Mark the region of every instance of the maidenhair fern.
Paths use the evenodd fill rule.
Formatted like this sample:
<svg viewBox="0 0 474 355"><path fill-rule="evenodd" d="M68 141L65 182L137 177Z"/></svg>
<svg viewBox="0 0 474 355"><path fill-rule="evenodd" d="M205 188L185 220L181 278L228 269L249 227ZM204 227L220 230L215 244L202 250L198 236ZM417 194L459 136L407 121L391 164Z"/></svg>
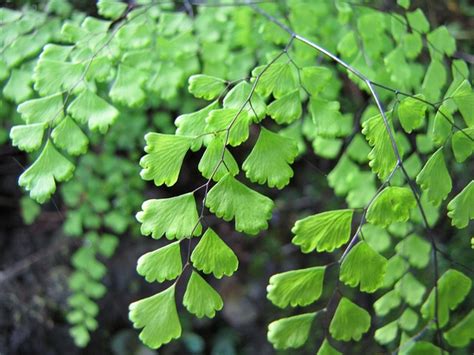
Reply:
<svg viewBox="0 0 474 355"><path fill-rule="evenodd" d="M228 235L211 226L209 212L242 233L254 236L270 228L276 205L273 198L299 174L292 164L310 154L333 162L327 181L342 205L299 215L287 237L303 253L315 255L315 265L295 270L284 270L270 277L266 298L277 307L291 309L268 326L268 340L277 349L299 348L305 345L315 324L325 329L317 354L337 354L371 335L385 349L403 354L442 353L469 346L474 332L472 312L462 316L456 310L471 292L472 282L461 265L446 266L440 259L453 260L441 247L435 227L451 223L457 229L466 228L474 217L474 182L459 178L460 163L469 164L474 146L474 94L469 79L469 66L461 59L453 59L457 43L446 27L432 28L423 11L402 0L388 13L358 2L322 2L303 0L270 3L177 1L171 4L149 1L126 4L118 1L102 0L98 3L99 14L108 20L77 14L64 21L47 21L44 16L26 8L24 12L1 9L6 31L0 75L6 82L2 93L16 105L22 121L9 131L13 145L35 156L32 163L18 181L36 202L44 203L55 191L57 185L77 175L62 191L69 207L65 233L85 236L83 246L74 254L69 319L77 344L84 345L95 326L95 302L105 291L100 282L106 271L96 257L112 255L115 238L98 230L103 227L119 234L130 226L127 221L121 229L110 203L117 199L127 206L129 215L135 206L137 191L98 193L102 183L127 184L134 168L115 171L112 148L101 163L93 153L83 156L76 170L73 157L85 154L96 133L111 135L121 119L134 120L133 110L166 107L187 80L189 93L199 100L202 106L176 107L175 131L153 131L145 134L145 153L139 162L141 179L171 188L183 178L187 156L199 157L196 174L205 180L192 190L145 200L136 216L143 236L169 240L166 244L139 257L137 271L148 282L167 283L161 290L130 305L129 318L148 347L156 349L182 335L181 314L186 311L199 318L213 318L226 304L216 289L217 279L234 275L239 265L238 254L229 247ZM370 100L356 115L341 88L350 79L348 86ZM372 305L359 303L359 292L374 294ZM83 193L96 194L88 207L83 207ZM86 166L101 176L99 181L89 181ZM236 157L243 152L246 156L241 163Z"/></svg>

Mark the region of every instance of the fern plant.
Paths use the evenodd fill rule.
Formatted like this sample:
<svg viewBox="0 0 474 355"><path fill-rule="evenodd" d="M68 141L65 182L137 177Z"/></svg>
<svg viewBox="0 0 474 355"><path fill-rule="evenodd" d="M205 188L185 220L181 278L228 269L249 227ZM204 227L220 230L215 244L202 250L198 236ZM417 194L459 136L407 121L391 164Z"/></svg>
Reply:
<svg viewBox="0 0 474 355"><path fill-rule="evenodd" d="M270 228L275 196L298 175L291 164L312 154L335 163L326 181L342 202L338 208L301 213L287 237L302 253L316 255L314 266L273 274L267 288L267 299L287 314L268 325L268 339L276 349L301 348L307 341L316 325L324 329L317 354L335 354L360 349L356 343L370 336L385 349L401 354L438 354L469 347L472 341L474 312L461 315L456 310L470 294L472 269L456 262L439 242L435 228L450 223L468 243L469 223L473 219L474 183L459 172L472 160L474 99L468 64L453 57L457 44L447 27L432 28L424 13L403 0L389 13L361 2L319 2L302 0L268 3L179 1L169 4L145 0L132 5L108 0L98 2L99 13L109 21L76 15L63 24L56 43L39 42L28 31L11 30L36 48L26 55L14 51L4 59L5 96L20 104L17 109L25 123L11 128L12 143L27 152L42 151L18 182L41 204L53 195L57 183L71 178L75 166L64 156L85 154L89 139L82 129L106 133L124 111L155 109L175 95L188 77L188 92L205 103L201 107L177 108L176 132L147 132L145 154L140 160L141 179L169 187L178 183L187 154L200 156L197 168L204 181L192 190L166 198L145 200L137 217L142 235L171 241L165 246L147 253L138 260L137 271L149 282L167 283L161 292L130 304L129 317L145 345L155 349L181 336L180 305L198 318L213 318L225 305L211 278L229 277L238 270L239 260L206 212L233 224L236 231L252 236ZM77 269L94 260L101 241L90 233L91 247L77 251ZM87 329L94 329L94 320L70 317L76 339L86 339ZM4 9L2 17L12 26L23 15ZM19 71L34 70L34 92ZM359 304L359 293L375 294L372 305ZM354 102L343 86L357 93L360 102ZM326 252L332 260L325 264L316 256ZM21 62L41 51L40 57L29 64ZM240 163L234 156L243 151L247 156Z"/></svg>

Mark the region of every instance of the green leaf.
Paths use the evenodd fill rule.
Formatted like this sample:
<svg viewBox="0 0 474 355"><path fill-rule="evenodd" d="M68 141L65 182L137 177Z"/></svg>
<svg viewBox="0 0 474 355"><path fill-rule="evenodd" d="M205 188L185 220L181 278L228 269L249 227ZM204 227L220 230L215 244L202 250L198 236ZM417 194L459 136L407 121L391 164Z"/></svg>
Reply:
<svg viewBox="0 0 474 355"><path fill-rule="evenodd" d="M216 109L220 106L217 100L200 110L195 112L178 116L175 121L176 128L176 135L182 136L195 137L191 145L191 150L195 151L199 150L202 146L206 138L200 135L206 133L206 125L207 127L206 119L208 115L212 110Z"/></svg>
<svg viewBox="0 0 474 355"><path fill-rule="evenodd" d="M141 170L140 175L144 180L149 181L153 180L156 186L160 186L164 184L167 186L172 186L177 182L181 168L182 163L187 152L190 148L192 143L192 138L183 136L178 136L171 134L153 133L145 134L146 145L145 148L146 155L141 158L140 165L143 169Z"/></svg>
<svg viewBox="0 0 474 355"><path fill-rule="evenodd" d="M407 349L406 352L407 355L443 355L443 351L438 347L428 342L424 341L418 341Z"/></svg>
<svg viewBox="0 0 474 355"><path fill-rule="evenodd" d="M398 319L398 323L401 329L408 331L411 331L415 329L418 323L418 318L419 320L418 314L410 308L407 308L402 314L400 318Z"/></svg>
<svg viewBox="0 0 474 355"><path fill-rule="evenodd" d="M465 122L468 127L474 127L474 93L469 82L465 79L459 86L452 95L452 97L464 119Z"/></svg>
<svg viewBox="0 0 474 355"><path fill-rule="evenodd" d="M464 299L468 295L472 285L471 279L459 271L453 269L449 269L438 279L438 301L435 302L435 290L433 289L421 308L421 312L424 319L434 319L435 315L435 303L438 304L438 320L440 327L444 327L449 322L449 311L455 310Z"/></svg>
<svg viewBox="0 0 474 355"><path fill-rule="evenodd" d="M62 93L52 95L41 98L29 100L23 103L18 106L17 110L21 115L24 121L29 124L32 123L48 123L61 120L63 117L63 102Z"/></svg>
<svg viewBox="0 0 474 355"><path fill-rule="evenodd" d="M84 134L77 124L67 115L54 129L51 134L54 144L58 147L64 150L71 155L77 155L84 154L87 150L89 141L88 137Z"/></svg>
<svg viewBox="0 0 474 355"><path fill-rule="evenodd" d="M200 236L202 229L198 215L195 201L193 193L189 193L170 198L158 199L153 199L145 201L142 205L142 211L138 212L136 216L137 220L142 224L141 229L141 233L146 236L151 235L154 239L158 239L165 235L168 240L177 239L190 238L193 236Z"/></svg>
<svg viewBox="0 0 474 355"><path fill-rule="evenodd" d="M419 32L423 33L427 33L430 29L430 25L423 12L421 9L416 9L415 11L411 12L407 12L406 14L410 27Z"/></svg>
<svg viewBox="0 0 474 355"><path fill-rule="evenodd" d="M427 40L429 43L428 47L433 56L435 53L439 55L439 52L445 53L449 57L453 55L456 49L456 41L454 37L450 34L446 26L441 26L430 32L427 36ZM436 50L432 49L436 47Z"/></svg>
<svg viewBox="0 0 474 355"><path fill-rule="evenodd" d="M349 251L342 263L340 271L339 279L347 285L354 287L360 286L360 291L369 293L373 293L382 286L387 264L387 260L370 247L366 242L361 241Z"/></svg>
<svg viewBox="0 0 474 355"><path fill-rule="evenodd" d="M410 0L397 0L397 4L402 7L402 8L407 9L410 7Z"/></svg>
<svg viewBox="0 0 474 355"><path fill-rule="evenodd" d="M344 118L340 111L340 105L338 101L330 101L318 98L312 98L310 102L309 110L312 116L313 121L315 124L318 136L326 138L332 138L344 136L343 126L344 128Z"/></svg>
<svg viewBox="0 0 474 355"><path fill-rule="evenodd" d="M183 298L183 304L189 312L195 315L199 318L203 318L205 316L209 318L214 318L216 311L223 309L223 302L220 296L197 272L193 271L187 285L186 291Z"/></svg>
<svg viewBox="0 0 474 355"><path fill-rule="evenodd" d="M302 106L300 97L299 90L295 90L286 94L280 98L275 100L268 106L267 111L268 115L272 117L278 124L288 124L300 118L302 114Z"/></svg>
<svg viewBox="0 0 474 355"><path fill-rule="evenodd" d="M374 336L375 339L379 344L384 345L388 344L395 340L398 334L398 325L396 320L395 320L376 330Z"/></svg>
<svg viewBox="0 0 474 355"><path fill-rule="evenodd" d="M90 339L90 337L89 332L85 326L81 325L77 325L75 326L70 328L69 333L74 340L75 345L76 345L81 348L83 348L89 343Z"/></svg>
<svg viewBox="0 0 474 355"><path fill-rule="evenodd" d="M405 238L405 239L398 243L395 249L398 254L406 258L412 266L420 269L425 268L428 264L430 260L431 252L431 244L423 239L417 235L413 234Z"/></svg>
<svg viewBox="0 0 474 355"><path fill-rule="evenodd" d="M181 327L175 304L175 285L153 296L132 303L129 307L129 317L133 324L134 328L143 328L139 336L142 342L151 348L156 349L169 342L173 339L178 339L181 335Z"/></svg>
<svg viewBox="0 0 474 355"><path fill-rule="evenodd" d="M354 186L354 184L360 174L360 170L358 166L349 159L347 155L343 154L334 168L328 175L328 182L329 186L333 188L336 194L336 195L343 196L350 192Z"/></svg>
<svg viewBox="0 0 474 355"><path fill-rule="evenodd" d="M385 294L376 301L375 301L373 305L375 312L378 316L384 316L388 314L392 310L398 307L401 303L401 299L397 290L391 290Z"/></svg>
<svg viewBox="0 0 474 355"><path fill-rule="evenodd" d="M444 337L449 344L454 347L459 348L468 346L470 342L474 339L474 310L471 310L468 315L467 315L460 321L449 330L444 333Z"/></svg>
<svg viewBox="0 0 474 355"><path fill-rule="evenodd" d="M397 164L397 158L394 153L390 138L385 126L382 116L379 114L362 123L362 132L365 136L369 144L372 148L368 156L370 161L369 165L381 180L385 180L396 166Z"/></svg>
<svg viewBox="0 0 474 355"><path fill-rule="evenodd" d="M219 78L207 75L199 74L197 75L192 75L189 79L188 84L189 82L188 91L193 95L198 98L202 98L206 100L212 100L216 98L223 92L226 87L226 81Z"/></svg>
<svg viewBox="0 0 474 355"><path fill-rule="evenodd" d="M180 242L177 241L153 251L143 255L138 259L137 268L138 275L144 276L147 282L153 282L155 281L162 282L166 280L173 280L181 274L182 270L182 264L180 248Z"/></svg>
<svg viewBox="0 0 474 355"><path fill-rule="evenodd" d="M100 0L97 2L97 6L98 12L101 16L114 20L118 18L124 13L127 8L127 4L118 0Z"/></svg>
<svg viewBox="0 0 474 355"><path fill-rule="evenodd" d="M343 354L332 347L327 339L326 338L323 342L316 355L341 355Z"/></svg>
<svg viewBox="0 0 474 355"><path fill-rule="evenodd" d="M416 201L410 189L406 187L387 187L382 191L378 195L369 207L367 211L367 221L372 224L387 227L391 224L397 222L405 222L409 220L410 214L410 210L416 206Z"/></svg>
<svg viewBox="0 0 474 355"><path fill-rule="evenodd" d="M243 108L244 111L256 122L261 121L265 116L267 108L265 102L260 95L256 91L252 92L252 87L247 81L242 81L233 88L229 92L224 98L223 103L224 108L235 109L239 110ZM249 97L251 97L250 102L251 103L247 102Z"/></svg>
<svg viewBox="0 0 474 355"><path fill-rule="evenodd" d="M444 199L446 199L452 188L452 181L446 166L443 151L443 147L441 147L431 156L415 180L428 195L428 200L438 207Z"/></svg>
<svg viewBox="0 0 474 355"><path fill-rule="evenodd" d="M243 170L246 172L246 177L252 181L261 184L267 183L269 187L275 187L281 189L288 184L293 175L293 171L290 165L294 160L298 154L298 147L294 140L270 131L261 126L259 137L253 149L242 165Z"/></svg>
<svg viewBox="0 0 474 355"><path fill-rule="evenodd" d="M208 125L206 130L209 132L215 132L220 133L224 138L229 130L230 131L227 143L234 147L240 145L248 139L249 135L249 127L251 123L251 118L247 112L232 108L227 108L223 109L211 110L206 120Z"/></svg>
<svg viewBox="0 0 474 355"><path fill-rule="evenodd" d="M320 298L323 288L323 283L325 271L325 267L311 267L305 269L293 270L273 275L270 279L269 284L267 287L267 297L272 303L281 308L286 308L289 304L291 307L302 306L306 306L313 303Z"/></svg>
<svg viewBox="0 0 474 355"><path fill-rule="evenodd" d="M229 172L233 177L239 173L239 168L234 158L227 148L225 148L224 157L216 171L216 168L222 158L222 153L224 149L224 140L220 137L215 137L209 143L200 161L199 162L198 169L205 178L209 179L212 177L213 181L218 181Z"/></svg>
<svg viewBox="0 0 474 355"><path fill-rule="evenodd" d="M369 146L360 133L357 133L352 140L347 149L347 153L350 158L359 163L366 163L368 160L368 156L370 152L370 148Z"/></svg>
<svg viewBox="0 0 474 355"><path fill-rule="evenodd" d="M210 190L206 199L206 206L218 217L228 221L235 219L235 227L237 231L253 235L269 227L267 222L271 217L274 205L273 201L269 198L249 188L237 180L232 175L227 174Z"/></svg>
<svg viewBox="0 0 474 355"><path fill-rule="evenodd" d="M467 227L471 219L474 219L474 179L457 195L450 201L447 207L448 211L448 215L451 219L451 224L457 228L460 229Z"/></svg>
<svg viewBox="0 0 474 355"><path fill-rule="evenodd" d="M407 133L411 133L415 129L417 129L423 126L427 107L425 103L415 98L418 98L424 100L424 95L415 95L415 97L408 97L402 100L399 105L397 110L400 122L403 128Z"/></svg>
<svg viewBox="0 0 474 355"><path fill-rule="evenodd" d="M387 267L384 280L384 288L391 287L409 268L409 264L400 256L396 254L388 260Z"/></svg>
<svg viewBox="0 0 474 355"><path fill-rule="evenodd" d="M67 107L67 112L75 119L83 124L87 123L89 128L94 131L99 131L100 133L105 134L110 126L116 121L119 115L119 111L96 94L89 90L85 90Z"/></svg>
<svg viewBox="0 0 474 355"><path fill-rule="evenodd" d="M390 236L386 230L381 227L368 224L364 224L361 231L361 235L363 236L364 241L368 243L376 252L381 253L387 250L391 245L391 241Z"/></svg>
<svg viewBox="0 0 474 355"><path fill-rule="evenodd" d="M311 66L309 67L305 67L300 71L301 75L301 82L303 87L312 95L317 95L328 85L330 80L333 76L330 69L323 67Z"/></svg>
<svg viewBox="0 0 474 355"><path fill-rule="evenodd" d="M51 95L66 90L71 90L80 83L85 67L80 63L70 63L59 60L53 60L41 58L35 68L34 73L35 84L34 85L35 90L38 91L41 96Z"/></svg>
<svg viewBox="0 0 474 355"><path fill-rule="evenodd" d="M462 163L471 156L474 151L474 127L468 128L462 131L458 131L452 135L452 148L455 158L457 162ZM471 139L467 138L470 137Z"/></svg>
<svg viewBox="0 0 474 355"><path fill-rule="evenodd" d="M329 211L313 215L297 221L292 229L292 233L296 235L292 238L292 243L300 247L303 253L308 253L316 249L319 252L327 251L331 252L335 249L343 245L349 240L351 231L351 223L354 210L344 209L342 210Z"/></svg>
<svg viewBox="0 0 474 355"><path fill-rule="evenodd" d="M408 272L395 284L395 290L397 290L399 294L404 300L408 304L413 307L418 306L422 302L424 294L425 294L426 290L425 286L421 283L414 277L412 273Z"/></svg>
<svg viewBox="0 0 474 355"><path fill-rule="evenodd" d="M221 279L224 275L231 276L238 268L239 262L236 255L228 245L210 228L208 228L197 245L194 249L191 255L191 262L195 268L207 274L212 273L216 278Z"/></svg>
<svg viewBox="0 0 474 355"><path fill-rule="evenodd" d="M269 96L271 93L277 100L286 94L298 88L298 85L290 62L287 63L274 63L268 66L268 65L259 66L252 71L252 75L258 80L256 87L256 92L265 97Z"/></svg>
<svg viewBox="0 0 474 355"><path fill-rule="evenodd" d="M19 185L23 187L30 192L30 197L39 203L43 203L48 199L49 199L56 189L56 181L61 182L66 181L72 177L75 168L73 164L56 150L53 144L49 139L36 161L19 177Z"/></svg>
<svg viewBox="0 0 474 355"><path fill-rule="evenodd" d="M26 225L29 225L33 224L37 217L40 215L41 211L41 206L33 200L26 196L24 196L20 199L21 213L23 221Z"/></svg>
<svg viewBox="0 0 474 355"><path fill-rule="evenodd" d="M31 75L28 71L17 69L13 69L11 73L10 77L8 81L5 85L3 89L3 93L4 97L13 101L17 104L23 102L29 98L33 93L33 89L31 88L31 84L32 80Z"/></svg>
<svg viewBox="0 0 474 355"><path fill-rule="evenodd" d="M308 338L312 323L317 313L306 313L304 314L298 315L280 319L269 324L268 329L267 337L270 343L272 343L275 349L279 349L298 348L304 345Z"/></svg>
<svg viewBox="0 0 474 355"><path fill-rule="evenodd" d="M142 87L149 78L147 72L134 67L131 67L123 64L119 64L116 79L110 90L109 95L113 102L125 105L129 107L138 107L143 104L146 98L146 94Z"/></svg>
<svg viewBox="0 0 474 355"><path fill-rule="evenodd" d="M355 304L348 299L343 297L340 301L334 315L329 328L330 333L335 340L348 341L352 340L359 341L364 333L365 333L369 330L371 318L368 312L364 309Z"/></svg>
<svg viewBox="0 0 474 355"><path fill-rule="evenodd" d="M10 132L10 137L12 141L12 145L17 147L21 150L28 152L32 152L40 148L43 140L44 131L47 125L43 123L35 123L37 124L23 125L13 126Z"/></svg>

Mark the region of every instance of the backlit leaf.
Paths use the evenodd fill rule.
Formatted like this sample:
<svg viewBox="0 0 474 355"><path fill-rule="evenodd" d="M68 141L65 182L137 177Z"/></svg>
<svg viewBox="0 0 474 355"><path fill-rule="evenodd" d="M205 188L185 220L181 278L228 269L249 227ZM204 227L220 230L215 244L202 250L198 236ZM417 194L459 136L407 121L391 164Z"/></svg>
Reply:
<svg viewBox="0 0 474 355"><path fill-rule="evenodd" d="M66 181L71 178L75 168L71 162L57 151L52 142L48 140L40 155L36 160L19 178L19 185L23 187L30 192L30 197L40 203L42 203L49 199L56 189L56 181L61 182Z"/></svg>
<svg viewBox="0 0 474 355"><path fill-rule="evenodd" d="M398 116L401 124L403 128L407 133L411 133L415 129L417 129L423 126L427 107L425 103L416 98L424 99L423 95L417 95L414 97L407 97L401 101L398 107Z"/></svg>
<svg viewBox="0 0 474 355"><path fill-rule="evenodd" d="M198 98L202 98L206 100L212 100L218 97L222 93L226 86L226 81L216 77L207 75L200 74L194 75L189 78L189 84L188 89L191 94Z"/></svg>
<svg viewBox="0 0 474 355"><path fill-rule="evenodd" d="M367 214L367 221L372 224L386 227L395 222L404 222L408 220L410 216L410 210L416 206L416 201L410 189L406 187L386 187L375 199L368 209Z"/></svg>
<svg viewBox="0 0 474 355"><path fill-rule="evenodd" d="M59 148L65 150L68 154L73 155L77 155L84 154L87 150L89 139L83 132L77 124L67 115L54 129L51 134L54 144Z"/></svg>
<svg viewBox="0 0 474 355"><path fill-rule="evenodd" d="M183 136L178 136L170 134L152 133L148 133L145 137L146 144L145 149L146 155L141 158L140 165L143 168L140 173L141 177L147 181L153 180L156 186L160 186L164 184L167 186L172 186L177 182L183 160L192 143L192 138Z"/></svg>
<svg viewBox="0 0 474 355"><path fill-rule="evenodd" d="M294 160L298 153L298 148L296 142L291 139L270 131L263 127L260 129L260 135L254 147L242 166L243 170L246 172L246 176L253 182L261 184L267 183L269 187L275 187L281 189L288 184L290 179L293 175L293 171L290 165Z"/></svg>
<svg viewBox="0 0 474 355"><path fill-rule="evenodd" d="M223 138L219 137L216 137L210 141L200 161L199 162L198 169L206 179L212 178L214 181L218 181L229 172L233 177L239 173L239 168L234 158L227 148L225 148L223 160L221 161L224 148Z"/></svg>
<svg viewBox="0 0 474 355"><path fill-rule="evenodd" d="M24 121L29 124L32 123L49 123L54 121L58 121L63 118L63 101L62 94L58 93L53 95L35 99L29 100L23 103L18 106L17 110L21 115Z"/></svg>
<svg viewBox="0 0 474 355"><path fill-rule="evenodd" d="M308 338L312 323L317 313L307 313L277 320L269 324L267 336L269 341L271 342L275 349L279 349L298 348L304 345Z"/></svg>
<svg viewBox="0 0 474 355"><path fill-rule="evenodd" d="M346 341L352 340L359 341L364 333L365 333L369 330L371 318L368 312L348 299L343 297L340 301L330 324L329 330L332 337L337 340Z"/></svg>
<svg viewBox="0 0 474 355"><path fill-rule="evenodd" d="M300 118L302 114L302 108L299 90L295 90L288 93L278 99L273 101L268 107L267 111L270 116L279 124L288 124Z"/></svg>
<svg viewBox="0 0 474 355"><path fill-rule="evenodd" d="M237 180L232 175L227 174L210 190L206 199L206 206L218 217L228 221L235 219L235 227L237 231L249 234L254 235L268 227L268 221L271 217L274 204L271 199L251 189Z"/></svg>
<svg viewBox="0 0 474 355"><path fill-rule="evenodd" d="M272 303L281 308L286 308L289 304L293 307L300 306L306 306L318 300L322 293L324 276L325 272L325 267L312 267L304 269L293 270L273 275L270 279L269 284L267 287L267 297Z"/></svg>
<svg viewBox="0 0 474 355"><path fill-rule="evenodd" d="M137 264L137 272L142 276L144 276L147 282L153 282L155 281L162 282L166 280L173 280L181 274L182 270L182 263L180 249L180 242L176 241L154 251L146 253L139 258Z"/></svg>
<svg viewBox="0 0 474 355"><path fill-rule="evenodd" d="M215 316L215 312L221 310L223 307L223 302L220 296L197 272L193 271L187 285L186 291L183 298L183 304L189 312L195 315L199 318L205 317L212 318Z"/></svg>
<svg viewBox="0 0 474 355"><path fill-rule="evenodd" d="M202 228L200 224L193 193L189 193L170 198L156 199L147 200L142 205L142 211L138 212L136 216L137 220L142 224L141 229L141 233L146 236L151 235L154 239L158 239L165 235L167 239L178 239L189 238L200 235Z"/></svg>
<svg viewBox="0 0 474 355"><path fill-rule="evenodd" d="M197 245L194 249L191 255L191 262L195 268L207 274L212 273L215 277L220 279L224 276L231 276L237 269L239 263L237 257L230 247L210 228L208 228Z"/></svg>
<svg viewBox="0 0 474 355"><path fill-rule="evenodd" d="M17 147L21 150L28 152L34 151L40 148L41 144L42 144L44 131L47 126L43 123L38 123L34 124L26 125L21 125L13 126L10 132L10 137L12 141L13 146Z"/></svg>
<svg viewBox="0 0 474 355"><path fill-rule="evenodd" d="M451 224L457 228L460 229L464 228L468 225L470 220L474 218L474 181L471 181L465 188L450 201L447 207L448 211L448 215L451 219Z"/></svg>
<svg viewBox="0 0 474 355"><path fill-rule="evenodd" d="M153 296L136 301L129 306L129 317L133 324L134 328L143 328L139 336L142 342L151 348L156 349L172 340L181 337L181 327L175 304L175 285Z"/></svg>
<svg viewBox="0 0 474 355"><path fill-rule="evenodd" d="M308 253L316 249L319 252L326 251L331 252L335 249L345 244L349 240L351 231L351 223L353 214L352 210L345 209L325 212L313 215L297 221L292 229L292 233L296 235L292 238L292 243L300 247L303 253Z"/></svg>
<svg viewBox="0 0 474 355"><path fill-rule="evenodd" d="M355 287L359 286L362 292L372 293L382 286L387 264L387 260L370 247L366 242L361 241L349 251L342 263L339 276L340 280L351 287Z"/></svg>

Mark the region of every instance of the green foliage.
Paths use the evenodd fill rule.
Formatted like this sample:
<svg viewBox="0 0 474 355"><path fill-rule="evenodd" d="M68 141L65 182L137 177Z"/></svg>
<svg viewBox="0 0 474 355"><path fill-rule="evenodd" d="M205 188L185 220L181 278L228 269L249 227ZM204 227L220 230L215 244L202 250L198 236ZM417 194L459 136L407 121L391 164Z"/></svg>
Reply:
<svg viewBox="0 0 474 355"><path fill-rule="evenodd" d="M140 334L140 338L145 344L154 349L169 342L173 339L178 338L181 334L181 326L176 309L175 298L175 287L174 285L153 296L132 303L129 308L130 310L129 316L135 328L142 328Z"/></svg>
<svg viewBox="0 0 474 355"><path fill-rule="evenodd" d="M356 340L357 341L361 339L362 335L369 330L371 317L367 311L355 304L345 297L340 300L330 324L329 330L333 339L344 341Z"/></svg>
<svg viewBox="0 0 474 355"><path fill-rule="evenodd" d="M323 287L323 283L325 271L325 267L312 267L310 268L297 270L293 270L278 274L273 275L270 279L267 289L267 298L274 304L281 308L284 308L291 304L292 307L309 305L319 299L322 293Z"/></svg>
<svg viewBox="0 0 474 355"><path fill-rule="evenodd" d="M273 345L277 349L299 348L307 341L312 324L317 313L307 313L280 319L271 323L268 328L268 339Z"/></svg>
<svg viewBox="0 0 474 355"><path fill-rule="evenodd" d="M296 235L292 238L292 243L299 246L304 253L308 253L316 249L318 252L325 251L331 251L343 245L349 240L351 228L351 223L353 214L353 210L338 210L325 212L310 216L297 221L291 231Z"/></svg>
<svg viewBox="0 0 474 355"><path fill-rule="evenodd" d="M362 241L350 250L341 265L340 276L340 280L351 287L356 287L360 284L360 290L364 292L372 293L382 286L387 263L387 260L370 247L367 243Z"/></svg>
<svg viewBox="0 0 474 355"><path fill-rule="evenodd" d="M210 211L218 217L228 221L235 219L235 229L240 232L244 232L253 235L268 227L267 220L270 219L272 210L274 206L273 201L267 197L249 188L245 185L237 180L228 173L209 191L205 202Z"/></svg>
<svg viewBox="0 0 474 355"><path fill-rule="evenodd" d="M64 232L83 240L72 261L68 318L75 343L84 347L97 324L98 300L107 290L101 282L107 271L102 259L113 256L120 234L137 232L132 217L145 195L143 180L171 187L180 179L197 184L194 190L173 189L173 196L146 200L136 216L142 235L173 241L141 256L136 269L148 282L177 280L165 290L131 304L129 316L145 345L155 349L182 335L175 289L191 274L181 303L193 315L212 318L224 306L222 297L197 271L219 278L233 275L240 262L224 238L232 233L212 220L205 208L226 222L233 220L236 231L256 236L279 219L310 214L294 223L292 243L304 253L339 251L321 258L327 265L299 267L270 276L267 298L280 308L306 306L314 308L270 323L267 337L276 349L300 348L314 335L310 330L318 312L327 313L329 325L320 322L326 333L318 354L338 354L331 341L360 341L371 327L370 313L358 306L360 293L323 279L329 275L362 292L373 293L383 287L383 295L375 293L375 339L388 353L425 354L452 351L448 346L441 351L438 340L442 334L450 347L466 347L471 339L472 312L466 317L450 316L467 296L473 282L453 268L429 285L427 274L444 272L438 231L445 230L442 216L447 212L453 226L463 229L473 220L474 185L463 174L473 152L474 98L466 62L450 58L456 50L456 42L446 26L432 28L423 11L406 0L398 0L397 12L385 13L365 5L342 2L289 1L284 7L273 4L245 4L241 6L192 6L193 16L180 12L181 7L146 1L128 4L117 0L99 0L97 8L104 20L84 15L65 2L51 2L47 15L26 7L19 11L1 9L0 116L10 119L12 145L34 156L19 182L37 202L44 203L54 194L57 184L77 175L61 189L67 210ZM299 168L313 152L317 157L316 170L332 169L326 180L340 200L330 201L318 178L309 182L325 205L326 212L296 211L280 211L291 198L271 189L300 184ZM191 159L198 158L197 170L207 182L199 184L183 161L190 150ZM25 220L32 221L39 210L32 200L24 200ZM135 165L145 131L145 155L140 160L141 180ZM361 112L363 95L354 95L358 88L368 94L372 102ZM198 242L190 240L201 235L203 225L211 225ZM177 115L173 127L166 111ZM332 314L335 297L343 296ZM17 105L17 117L7 107Z"/></svg>
<svg viewBox="0 0 474 355"><path fill-rule="evenodd" d="M207 274L212 273L218 280L224 276L230 276L238 269L238 261L237 257L230 247L227 246L213 230L209 228L204 234L198 244L193 251L191 257L191 261L196 268Z"/></svg>

